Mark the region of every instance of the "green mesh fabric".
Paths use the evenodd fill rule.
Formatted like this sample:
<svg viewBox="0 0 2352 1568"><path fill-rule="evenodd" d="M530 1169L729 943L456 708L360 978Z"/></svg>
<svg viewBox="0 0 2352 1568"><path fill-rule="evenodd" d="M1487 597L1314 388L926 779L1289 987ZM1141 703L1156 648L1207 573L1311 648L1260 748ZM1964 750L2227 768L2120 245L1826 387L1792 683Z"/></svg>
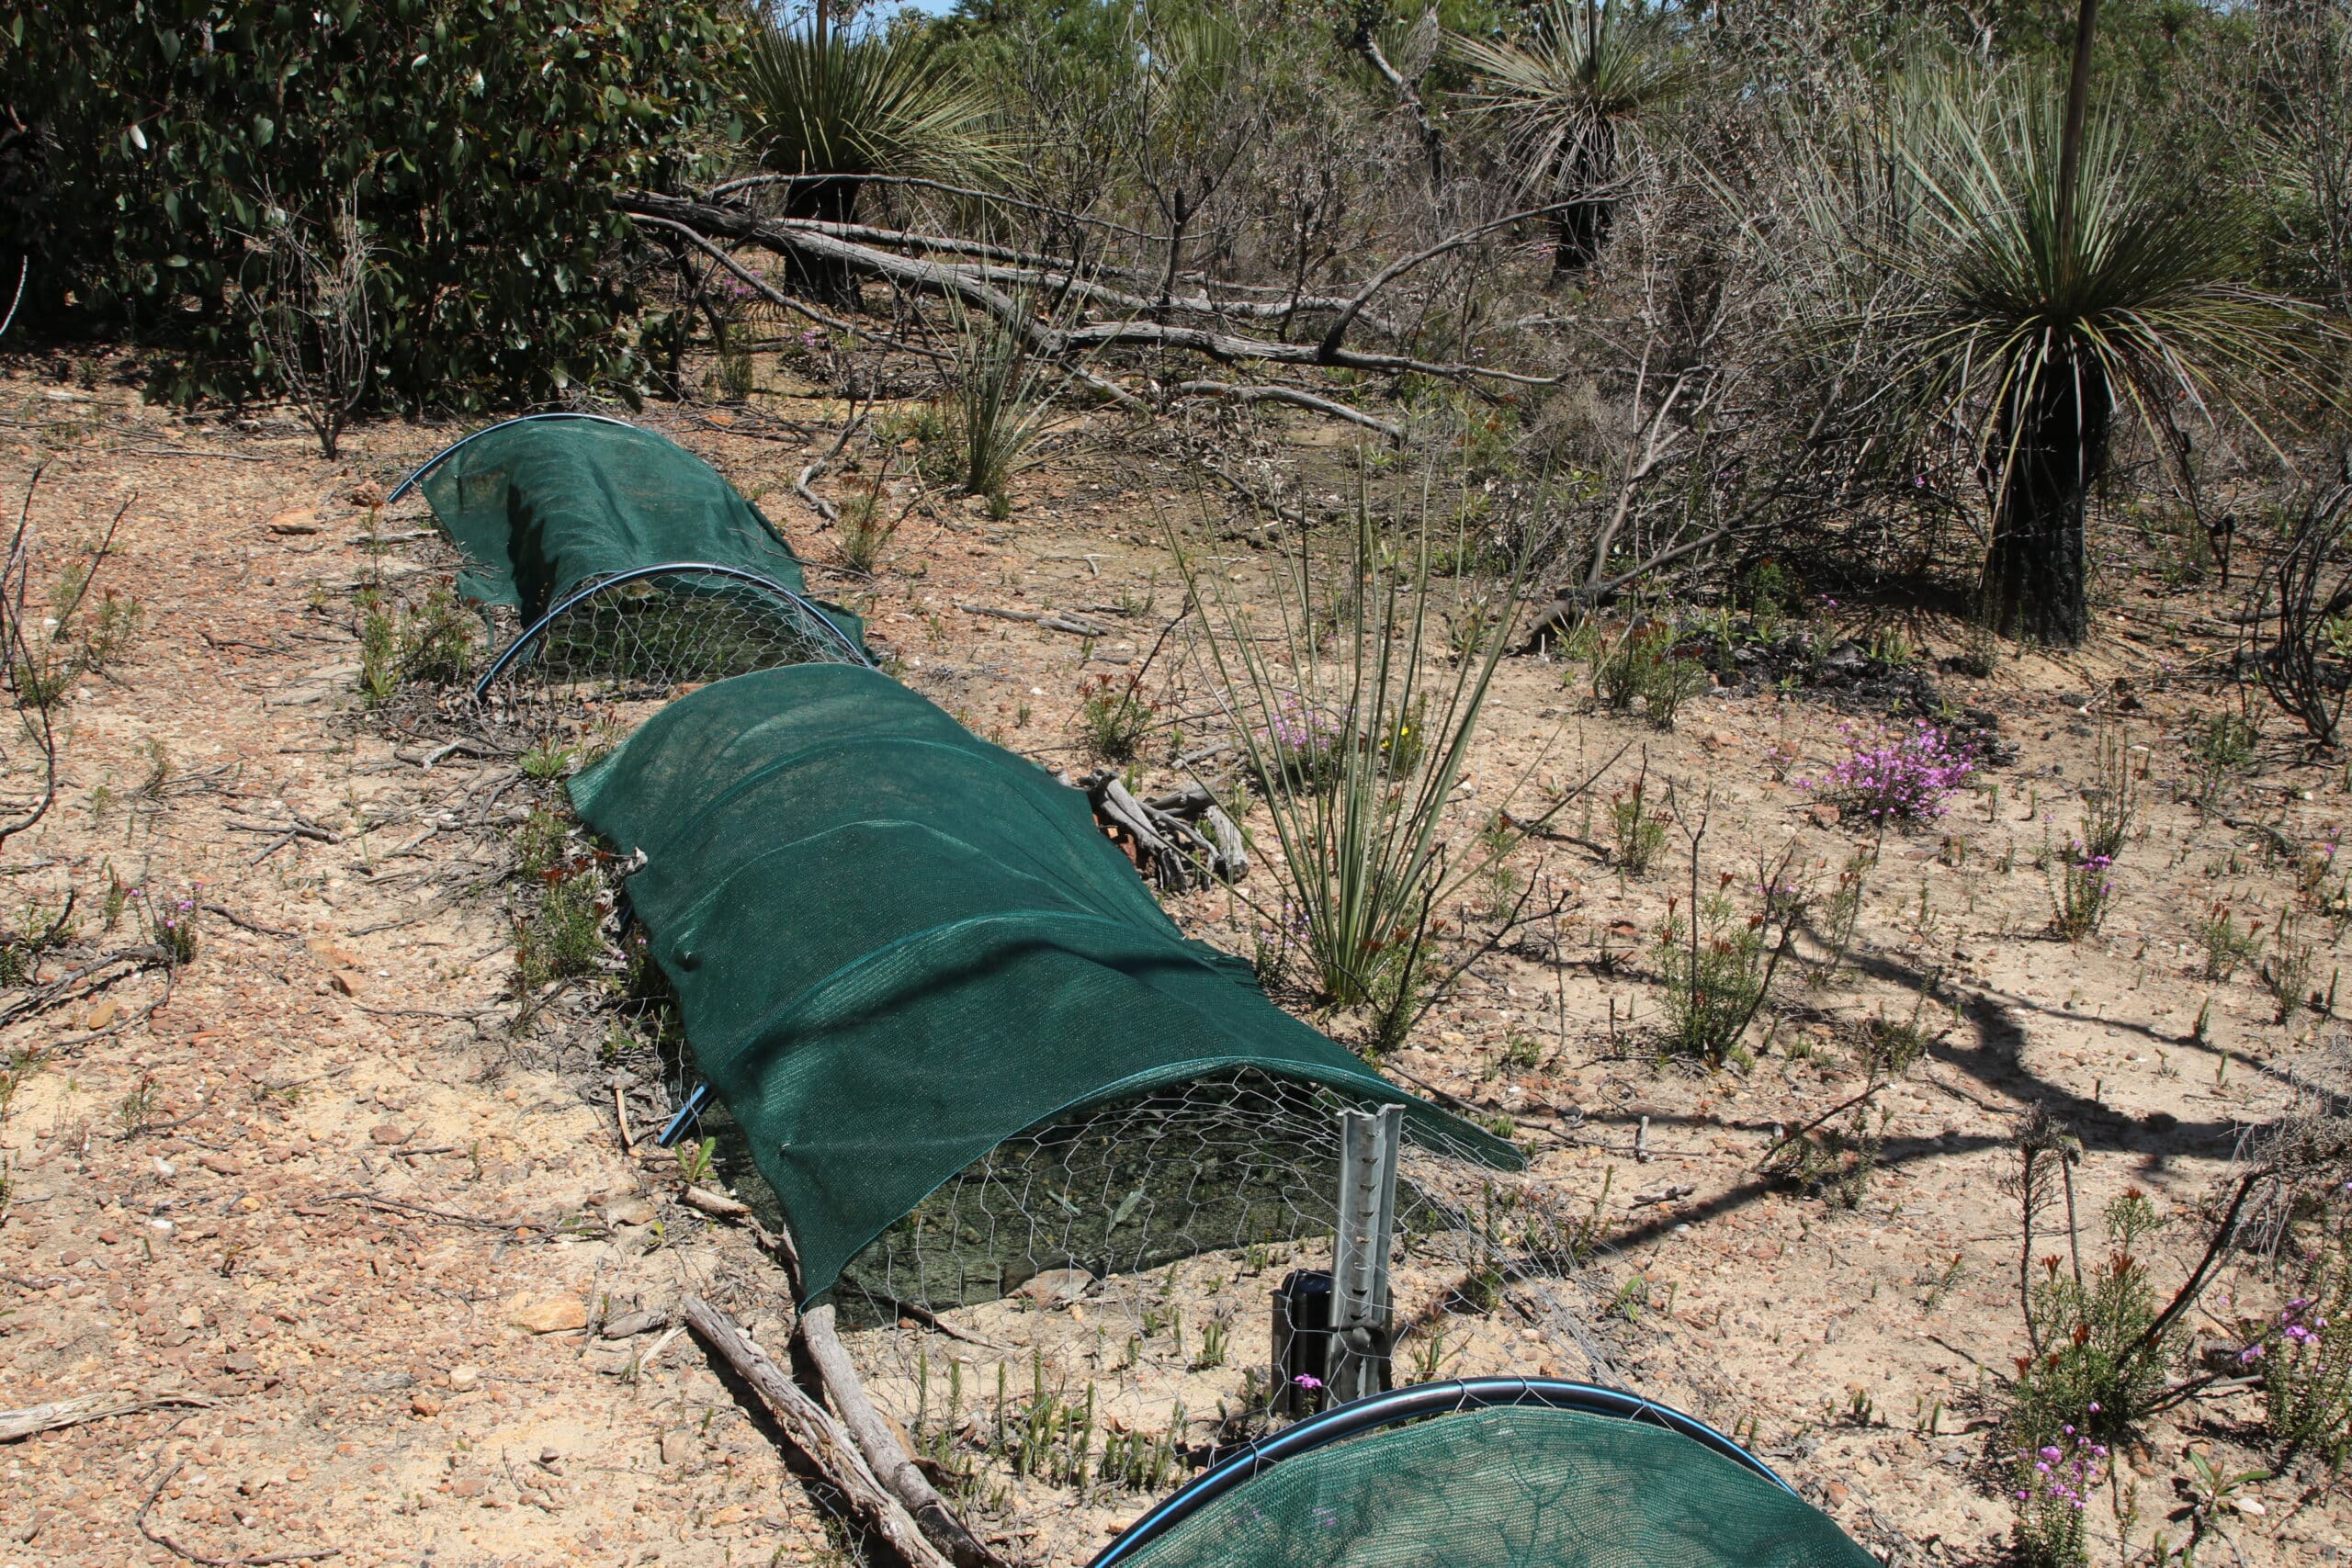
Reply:
<svg viewBox="0 0 2352 1568"><path fill-rule="evenodd" d="M773 524L707 462L653 432L594 418L519 420L484 431L448 455L422 479L420 489L467 562L457 581L464 598L519 609L527 622L582 584L642 568L686 560L746 571L797 593L807 591L801 565ZM856 637L857 619L828 604L827 616Z"/></svg>
<svg viewBox="0 0 2352 1568"><path fill-rule="evenodd" d="M646 854L627 889L655 959L674 986L695 1061L744 1127L754 1160L780 1199L800 1250L804 1296L824 1292L861 1248L1000 1142L1065 1112L1245 1068L1405 1106L1419 1136L1503 1169L1521 1163L1513 1146L1411 1098L1264 998L1244 963L1182 937L1123 854L1097 829L1085 798L1024 759L978 739L923 697L859 666L807 664L727 679L669 705L571 788L582 820L619 851Z"/></svg>
<svg viewBox="0 0 2352 1568"><path fill-rule="evenodd" d="M1876 1562L1825 1516L1775 1483L1680 1433L1635 1421L1534 1405L1448 1414L1332 1443L1282 1461L1176 1523L1166 1534L1119 1558L1121 1568L1875 1568Z"/></svg>

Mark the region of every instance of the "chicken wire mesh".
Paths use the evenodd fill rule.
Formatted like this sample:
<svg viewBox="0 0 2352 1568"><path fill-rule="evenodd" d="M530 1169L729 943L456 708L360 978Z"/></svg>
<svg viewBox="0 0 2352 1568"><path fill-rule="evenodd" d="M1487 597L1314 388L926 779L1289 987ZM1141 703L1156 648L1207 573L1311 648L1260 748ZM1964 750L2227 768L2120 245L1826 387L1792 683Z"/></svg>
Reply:
<svg viewBox="0 0 2352 1568"><path fill-rule="evenodd" d="M715 566L671 565L616 574L576 590L509 641L477 683L476 694L520 705L568 697L626 700L663 696L682 685L700 684L795 663L867 663L855 642L807 599L747 574Z"/></svg>

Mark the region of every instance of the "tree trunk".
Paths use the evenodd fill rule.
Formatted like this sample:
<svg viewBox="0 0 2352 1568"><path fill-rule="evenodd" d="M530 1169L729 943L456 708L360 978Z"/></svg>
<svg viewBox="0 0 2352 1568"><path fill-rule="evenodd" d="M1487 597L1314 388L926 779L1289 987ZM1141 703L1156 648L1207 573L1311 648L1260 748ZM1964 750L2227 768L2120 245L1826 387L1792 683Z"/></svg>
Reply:
<svg viewBox="0 0 2352 1568"><path fill-rule="evenodd" d="M1607 119L1599 120L1561 161L1560 197L1570 202L1554 217L1555 241L1554 276L1555 279L1585 272L1596 264L1614 221L1614 199L1596 195L1615 178L1616 130Z"/></svg>
<svg viewBox="0 0 2352 1568"><path fill-rule="evenodd" d="M2006 636L2071 645L2082 642L2087 629L2085 569L2085 515L2090 491L2104 468L2113 394L2103 366L2094 355L2071 353L2053 357L2030 389L2015 392L1998 422L1987 460L1996 476L1997 504L1984 578L1984 613L1995 628Z"/></svg>
<svg viewBox="0 0 2352 1568"><path fill-rule="evenodd" d="M851 177L794 183L786 187L786 218L845 224L854 223L862 181ZM796 254L786 257L786 274L794 292L815 302L836 306L854 306L858 298L858 281L845 263L833 258Z"/></svg>

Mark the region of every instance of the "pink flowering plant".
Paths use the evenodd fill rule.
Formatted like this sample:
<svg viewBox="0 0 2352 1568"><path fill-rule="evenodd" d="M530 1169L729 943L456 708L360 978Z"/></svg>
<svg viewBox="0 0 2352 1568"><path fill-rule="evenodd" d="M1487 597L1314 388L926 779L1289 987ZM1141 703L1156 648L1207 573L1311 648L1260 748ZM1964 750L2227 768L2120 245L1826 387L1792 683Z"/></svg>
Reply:
<svg viewBox="0 0 2352 1568"><path fill-rule="evenodd" d="M1270 792L1277 784L1312 790L1336 782L1345 730L1337 716L1285 692L1268 709L1260 738L1270 777L1261 782Z"/></svg>
<svg viewBox="0 0 2352 1568"><path fill-rule="evenodd" d="M203 884L197 883L182 894L159 888L131 887L124 895L129 908L136 912L151 943L164 950L168 963L175 966L186 964L194 957L197 946L197 923Z"/></svg>
<svg viewBox="0 0 2352 1568"><path fill-rule="evenodd" d="M1820 778L1793 780L1798 788L1810 789L1838 807L1842 817L1880 826L1930 822L1945 814L1947 796L1962 788L1977 768L1972 750L1938 726L1922 719L1906 735L1858 735L1853 726L1842 727L1854 750Z"/></svg>
<svg viewBox="0 0 2352 1568"><path fill-rule="evenodd" d="M2053 1253L2039 1258L2028 1292L2026 1321L2029 1354L2016 1358L2017 1376L2008 1389L2009 1427L2022 1447L2039 1447L2076 1427L2107 1440L2159 1407L2171 1391L2168 1373L2182 1348L2181 1302L2165 1303L2137 1244L2165 1223L2148 1198L2137 1189L2127 1189L2102 1213L2110 1248L2103 1259Z"/></svg>
<svg viewBox="0 0 2352 1568"><path fill-rule="evenodd" d="M2062 852L2053 852L2045 846L2042 856L2046 889L2052 908L2052 933L2070 942L2099 931L2114 894L2113 855L2098 852L2082 840L2075 839Z"/></svg>
<svg viewBox="0 0 2352 1568"><path fill-rule="evenodd" d="M2049 1442L2019 1451L2015 1472L2014 1502L2017 1512L2016 1538L2020 1560L2031 1568L2075 1568L2087 1561L2087 1504L2107 1475L2109 1447L2093 1441L2070 1423Z"/></svg>
<svg viewBox="0 0 2352 1568"><path fill-rule="evenodd" d="M2289 1297L2238 1355L2242 1366L2261 1377L2270 1435L2290 1452L2312 1454L2333 1470L2352 1456L2352 1183L2333 1193L2318 1231L2306 1247Z"/></svg>

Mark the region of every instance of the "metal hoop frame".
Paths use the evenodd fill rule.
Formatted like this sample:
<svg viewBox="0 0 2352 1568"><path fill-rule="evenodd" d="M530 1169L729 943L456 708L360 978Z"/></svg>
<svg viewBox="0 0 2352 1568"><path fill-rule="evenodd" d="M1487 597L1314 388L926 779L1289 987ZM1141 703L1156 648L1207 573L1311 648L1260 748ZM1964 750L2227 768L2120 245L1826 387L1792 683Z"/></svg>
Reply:
<svg viewBox="0 0 2352 1568"><path fill-rule="evenodd" d="M773 595L811 617L856 664L874 669L873 661L813 601L763 576L729 566L698 561L679 561L642 567L601 579L574 590L514 638L497 656L473 689L478 699L486 694L491 684L514 662L524 650L559 619L582 603L618 585L656 576L689 573L717 577L742 583Z"/></svg>
<svg viewBox="0 0 2352 1568"><path fill-rule="evenodd" d="M456 441L422 463L395 487L386 499L386 505L396 502L435 468L473 441L494 432L518 423L564 420L577 420L602 423L629 429L640 428L626 421L605 415L565 411L551 411L518 416L484 427Z"/></svg>
<svg viewBox="0 0 2352 1568"><path fill-rule="evenodd" d="M1332 1443L1421 1416L1467 1410L1531 1404L1654 1424L1689 1438L1796 1495L1782 1478L1728 1437L1685 1414L1625 1392L1585 1383L1549 1379L1485 1378L1418 1384L1332 1408L1257 1443L1212 1468L1151 1510L1093 1559L1088 1568L1114 1568L1204 1507L1279 1463Z"/></svg>

